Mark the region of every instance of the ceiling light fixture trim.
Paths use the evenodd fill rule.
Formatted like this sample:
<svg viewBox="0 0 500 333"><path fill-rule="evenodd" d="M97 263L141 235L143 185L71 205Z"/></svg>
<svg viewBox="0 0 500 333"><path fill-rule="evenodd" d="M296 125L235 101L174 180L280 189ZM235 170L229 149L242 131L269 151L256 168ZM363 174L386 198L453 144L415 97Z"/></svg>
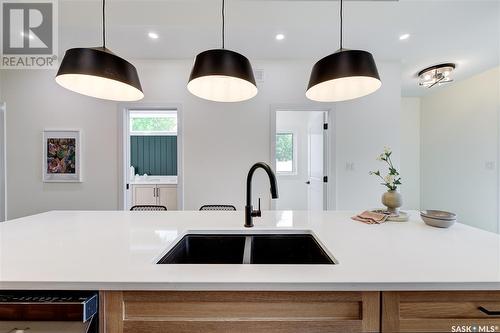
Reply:
<svg viewBox="0 0 500 333"><path fill-rule="evenodd" d="M454 81L451 75L451 73L455 70L456 66L454 63L445 63L431 66L422 70L417 74L420 80L419 84L421 87L430 88L444 84L453 82Z"/></svg>

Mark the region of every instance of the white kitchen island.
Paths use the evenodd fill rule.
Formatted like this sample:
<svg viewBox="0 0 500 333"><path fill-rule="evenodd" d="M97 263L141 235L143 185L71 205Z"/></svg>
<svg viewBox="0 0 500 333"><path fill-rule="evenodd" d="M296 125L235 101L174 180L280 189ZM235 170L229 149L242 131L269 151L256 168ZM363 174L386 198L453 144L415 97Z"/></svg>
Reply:
<svg viewBox="0 0 500 333"><path fill-rule="evenodd" d="M113 320L107 320L106 331L135 332L146 329L156 332L178 329L183 317L179 314L175 320L165 315L179 308L179 304L192 303L198 314L186 322L202 324L203 320L222 323L233 322L225 317L216 319L209 316L210 309L195 303L209 300L217 313L234 307L237 326L245 332L241 315L253 312L250 328L257 322L290 322L289 318L275 308L265 308L270 304L289 304L289 311L304 311L293 307L301 303L306 309L316 309L315 304L336 304L334 308L317 307L319 313L310 313L304 320L310 324L328 313L335 315L311 332L350 331L408 331L412 329L446 331L453 319L460 322L476 318L480 323L491 319L495 325L500 324L499 316L490 316L477 310L479 304L486 304L497 312L500 307L500 236L461 224L445 229L429 227L413 211L411 221L404 223L392 222L379 225L368 225L349 219L355 212L268 211L254 221L254 229L245 229L243 212L177 211L159 212L77 211L53 211L0 224L0 289L102 290L104 318L110 313ZM157 261L177 240L190 231L199 231L229 233L279 232L288 230L311 231L339 263L335 265L156 265ZM262 318L253 313L260 308L274 314L282 320ZM255 292L262 304L238 313L238 306L255 302ZM395 323L378 317L385 303ZM444 301L448 304L444 315L434 303ZM434 318L421 305L432 304ZM340 317L352 324L336 326ZM213 302L214 298L220 304L233 304L228 308L224 305L219 309ZM263 325L262 331L273 331L274 327ZM456 316L449 304L458 304ZM149 300L154 300L152 304L144 304ZM123 314L120 320L115 313ZM149 309L144 314L139 309Z"/></svg>

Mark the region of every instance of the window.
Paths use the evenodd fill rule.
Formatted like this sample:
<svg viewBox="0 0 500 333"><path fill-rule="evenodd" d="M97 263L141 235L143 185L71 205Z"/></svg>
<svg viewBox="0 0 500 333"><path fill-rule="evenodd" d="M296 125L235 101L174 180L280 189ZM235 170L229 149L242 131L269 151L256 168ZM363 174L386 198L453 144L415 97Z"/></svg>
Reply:
<svg viewBox="0 0 500 333"><path fill-rule="evenodd" d="M177 135L177 111L162 111L164 110L156 111L157 110L151 111L130 111L130 135Z"/></svg>
<svg viewBox="0 0 500 333"><path fill-rule="evenodd" d="M295 142L293 133L276 133L276 169L277 173L282 174L296 174L296 167L295 158L296 160L295 151Z"/></svg>

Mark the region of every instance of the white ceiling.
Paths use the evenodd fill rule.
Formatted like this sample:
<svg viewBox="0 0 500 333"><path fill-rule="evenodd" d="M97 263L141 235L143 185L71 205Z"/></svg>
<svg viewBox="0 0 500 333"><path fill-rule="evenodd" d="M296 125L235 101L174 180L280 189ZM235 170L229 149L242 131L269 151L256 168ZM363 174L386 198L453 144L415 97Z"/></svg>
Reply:
<svg viewBox="0 0 500 333"><path fill-rule="evenodd" d="M344 46L353 49L363 49L372 52L377 60L402 61L402 89L405 96L418 96L426 92L425 88L418 88L416 73L425 67L442 62L457 62L456 80L467 77L499 64L500 54L500 0L416 0L374 1L346 1L344 8ZM338 49L339 37L338 1L320 0L226 0L226 47L242 53L251 59L306 59L311 61L311 65L320 58ZM220 0L107 0L107 13L108 47L121 56L128 58L157 59L192 58L202 50L220 47ZM59 4L59 26L60 54L69 47L98 46L101 42L101 3L96 0L61 0ZM160 35L159 40L151 40L146 36L150 30ZM285 33L286 39L280 42L274 40L277 33ZM411 36L407 41L399 41L399 35L410 32Z"/></svg>

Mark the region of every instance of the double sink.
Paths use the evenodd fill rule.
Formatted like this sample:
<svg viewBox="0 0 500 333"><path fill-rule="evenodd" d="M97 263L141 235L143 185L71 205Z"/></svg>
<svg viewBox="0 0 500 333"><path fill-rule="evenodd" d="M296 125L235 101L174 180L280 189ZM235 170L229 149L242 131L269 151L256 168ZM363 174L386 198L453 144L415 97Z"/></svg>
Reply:
<svg viewBox="0 0 500 333"><path fill-rule="evenodd" d="M318 241L312 232L298 233L239 233L218 234L199 232L195 233L189 233L183 236L156 264L248 264L301 265L331 265L336 263L332 256L328 253Z"/></svg>

